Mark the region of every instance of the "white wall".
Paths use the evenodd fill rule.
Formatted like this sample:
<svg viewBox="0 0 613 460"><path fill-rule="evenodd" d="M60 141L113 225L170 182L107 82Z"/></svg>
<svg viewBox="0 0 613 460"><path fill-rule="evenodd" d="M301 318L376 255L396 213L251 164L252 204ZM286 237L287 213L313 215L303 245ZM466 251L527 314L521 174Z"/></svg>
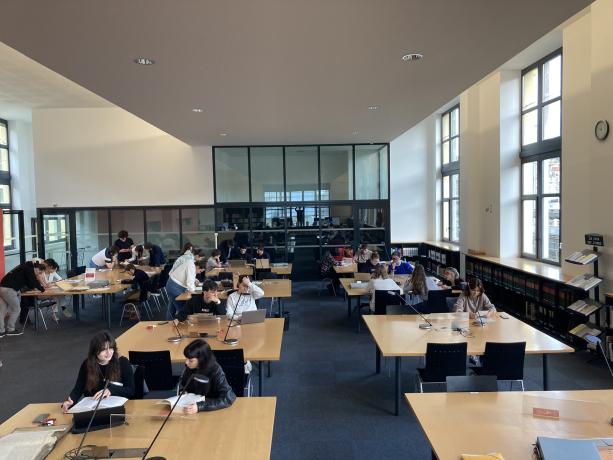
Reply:
<svg viewBox="0 0 613 460"><path fill-rule="evenodd" d="M434 225L436 210L435 204L436 200L435 187L437 144L436 140L437 132L437 116L432 115L397 138L390 143L390 181L391 242L418 242L434 239L435 231Z"/></svg>
<svg viewBox="0 0 613 460"><path fill-rule="evenodd" d="M192 147L167 134L120 108L95 108L91 109L48 109L34 110L32 116L34 147L36 166L36 202L38 207L130 206L213 204L212 155L210 146Z"/></svg>

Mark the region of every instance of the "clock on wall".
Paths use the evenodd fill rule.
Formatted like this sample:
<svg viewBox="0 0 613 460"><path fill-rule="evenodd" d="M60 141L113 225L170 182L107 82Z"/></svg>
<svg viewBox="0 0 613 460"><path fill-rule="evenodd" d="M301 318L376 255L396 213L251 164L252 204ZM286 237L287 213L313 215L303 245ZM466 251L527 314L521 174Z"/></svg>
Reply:
<svg viewBox="0 0 613 460"><path fill-rule="evenodd" d="M596 123L595 128L595 135L598 140L602 141L606 139L609 133L609 123L605 120L600 120Z"/></svg>

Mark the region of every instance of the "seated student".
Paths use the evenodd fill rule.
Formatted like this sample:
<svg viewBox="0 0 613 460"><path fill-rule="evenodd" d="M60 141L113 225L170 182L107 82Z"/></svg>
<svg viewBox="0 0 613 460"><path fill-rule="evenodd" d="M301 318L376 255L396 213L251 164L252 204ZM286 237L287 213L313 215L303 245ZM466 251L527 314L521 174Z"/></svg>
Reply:
<svg viewBox="0 0 613 460"><path fill-rule="evenodd" d="M496 309L485 293L483 285L480 279L476 278L471 278L469 282L465 284L463 292L458 298L454 306L454 312L468 312L471 319L476 318L477 311L488 310L487 316L491 316L496 313Z"/></svg>
<svg viewBox="0 0 613 460"><path fill-rule="evenodd" d="M117 256L118 258L119 249L115 246L111 246L110 248L106 248L93 255L88 265L89 268L104 269L104 268L111 269L117 265L118 261Z"/></svg>
<svg viewBox="0 0 613 460"><path fill-rule="evenodd" d="M320 269L320 273L322 278L329 278L332 282L332 284L328 285L328 289L331 295L334 295L335 291L338 291L340 284L339 275L334 268L335 264L335 260L330 251L326 251L322 259Z"/></svg>
<svg viewBox="0 0 613 460"><path fill-rule="evenodd" d="M266 252L263 245L259 245L256 249L256 251L253 257L254 261L256 259L264 259L271 260L271 259L270 255Z"/></svg>
<svg viewBox="0 0 613 460"><path fill-rule="evenodd" d="M362 243L358 251L353 260L357 263L361 264L365 263L369 260L370 260L372 253L372 251L368 249L368 245L366 243Z"/></svg>
<svg viewBox="0 0 613 460"><path fill-rule="evenodd" d="M452 288L456 290L462 290L465 284L465 282L461 279L458 271L453 267L447 267L444 272L443 276L444 276L443 284Z"/></svg>
<svg viewBox="0 0 613 460"><path fill-rule="evenodd" d="M134 395L135 384L132 367L127 358L120 356L113 336L107 330L98 333L91 339L87 356L81 366L73 389L68 397L60 407L65 414L82 396L91 397L95 399L106 398L112 395L130 398ZM105 392L102 391L105 384L105 379L123 384L115 385L110 384Z"/></svg>
<svg viewBox="0 0 613 460"><path fill-rule="evenodd" d="M216 268L221 268L222 264L220 259L221 255L221 251L217 250L219 249L216 249L212 250L211 255L207 260L206 265L206 271L208 272Z"/></svg>
<svg viewBox="0 0 613 460"><path fill-rule="evenodd" d="M193 260L189 260L176 267L171 269L169 273L169 278L166 284L166 290L171 301L171 306L170 311L171 319L173 318L184 309L185 302L175 300L179 295L186 291L195 292L196 281L196 276L204 271L206 267L206 262L200 259L196 264Z"/></svg>
<svg viewBox="0 0 613 460"><path fill-rule="evenodd" d="M46 259L44 262L44 270L43 275L45 283L44 286L47 287L58 281L62 281L62 277L57 272L59 266L54 259ZM71 296L55 296L51 297L41 297L55 300L56 304L52 306L52 319L57 322L59 321L57 314L61 308L63 315L67 318L72 317L72 313L67 309L67 305L71 302Z"/></svg>
<svg viewBox="0 0 613 460"><path fill-rule="evenodd" d="M354 257L354 253L352 248L350 247L346 247L344 248L343 249L343 257L346 258L352 258Z"/></svg>
<svg viewBox="0 0 613 460"><path fill-rule="evenodd" d="M239 275L238 279L237 290L228 296L226 307L226 315L229 319L234 315L234 319L240 319L243 312L257 310L256 302L254 301L264 296L264 291L259 287L252 283L248 275Z"/></svg>
<svg viewBox="0 0 613 460"><path fill-rule="evenodd" d="M118 261L122 262L131 258L132 252L131 248L134 244L133 240L129 236L128 232L126 230L122 230L118 232L118 239L114 242L114 246L118 248Z"/></svg>
<svg viewBox="0 0 613 460"><path fill-rule="evenodd" d="M402 295L402 290L388 275L386 267L382 265L376 267L368 284L367 289L371 296L370 301L370 310L374 312L375 310L375 291L379 290L394 291L399 291L399 294Z"/></svg>
<svg viewBox="0 0 613 460"><path fill-rule="evenodd" d="M4 276L0 282L0 338L7 335L12 337L23 334L15 329L16 322L19 317L21 309L21 291L36 289L44 293L45 287L40 283L39 278L42 274L44 270L44 265L37 262L27 262L14 268ZM8 315L8 318L5 324L5 319Z"/></svg>
<svg viewBox="0 0 613 460"><path fill-rule="evenodd" d="M212 411L225 408L231 406L236 398L234 392L229 384L221 367L217 362L208 343L204 340L200 339L196 339L185 347L184 352L186 368L182 376L179 387L183 387L193 372L209 378L209 383L204 383L198 382L193 379L187 387L185 388L186 392L205 396L205 400L184 407L184 413L189 414L194 414L201 411Z"/></svg>
<svg viewBox="0 0 613 460"><path fill-rule="evenodd" d="M359 267L359 271L363 273L371 273L376 269L380 262L380 259L379 254L377 251L373 251L370 259Z"/></svg>
<svg viewBox="0 0 613 460"><path fill-rule="evenodd" d="M181 255L176 259L172 267L173 270L180 265L188 261L194 261L194 253L195 249L192 243L186 242L181 251Z"/></svg>
<svg viewBox="0 0 613 460"><path fill-rule="evenodd" d="M253 258L246 245L240 245L237 251L233 251L232 255L231 255L230 259L235 260L244 260L248 262L252 262Z"/></svg>
<svg viewBox="0 0 613 460"><path fill-rule="evenodd" d="M161 247L150 242L146 242L144 246L144 250L148 251L148 265L153 267L157 267L162 266L166 263L166 259L167 260Z"/></svg>
<svg viewBox="0 0 613 460"><path fill-rule="evenodd" d="M234 251L235 250L234 245L234 241L232 240L225 240L220 244L219 249L221 253L221 255L220 259L222 263L226 263L228 259L231 259Z"/></svg>
<svg viewBox="0 0 613 460"><path fill-rule="evenodd" d="M415 267L411 276L406 282L404 286L405 292L411 293L410 294L408 303L414 306L427 301L429 291L440 289L432 277L427 277L423 266L418 264Z"/></svg>
<svg viewBox="0 0 613 460"><path fill-rule="evenodd" d="M392 255L392 260L389 266L389 273L397 275L405 274L409 274L413 273L414 268L409 262L403 261L399 252L394 252Z"/></svg>
<svg viewBox="0 0 613 460"><path fill-rule="evenodd" d="M218 316L224 315L226 313L226 309L222 303L218 296L218 287L216 282L210 279L206 279L202 285L202 296L195 294L192 297L186 304L185 309L179 313L178 317L179 321L185 321L190 314L205 313L209 313Z"/></svg>

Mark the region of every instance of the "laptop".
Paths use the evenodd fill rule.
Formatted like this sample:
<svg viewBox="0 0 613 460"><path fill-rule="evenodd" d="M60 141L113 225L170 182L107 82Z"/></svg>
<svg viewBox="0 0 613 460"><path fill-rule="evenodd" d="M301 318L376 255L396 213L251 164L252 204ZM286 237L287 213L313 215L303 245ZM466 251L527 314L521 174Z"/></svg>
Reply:
<svg viewBox="0 0 613 460"><path fill-rule="evenodd" d="M92 422L89 431L94 431L109 428L109 427L123 424L125 421L125 409L124 405L120 406L102 409L98 410ZM71 431L73 434L84 433L87 429L94 411L87 411L73 414L73 425Z"/></svg>
<svg viewBox="0 0 613 460"><path fill-rule="evenodd" d="M230 259L229 262L229 266L232 267L242 267L246 266L246 260L240 259Z"/></svg>
<svg viewBox="0 0 613 460"><path fill-rule="evenodd" d="M257 323L261 323L265 320L267 309L258 309L258 310L242 312L242 317L240 321L241 325Z"/></svg>

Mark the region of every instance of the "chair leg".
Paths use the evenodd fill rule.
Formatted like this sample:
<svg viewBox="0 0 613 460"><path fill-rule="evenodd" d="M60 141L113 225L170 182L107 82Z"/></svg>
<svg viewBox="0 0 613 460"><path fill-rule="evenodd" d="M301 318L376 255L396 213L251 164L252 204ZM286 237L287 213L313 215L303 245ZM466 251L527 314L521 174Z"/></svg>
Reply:
<svg viewBox="0 0 613 460"><path fill-rule="evenodd" d="M519 380L521 386L521 390L523 393L524 389L524 382L523 380Z"/></svg>
<svg viewBox="0 0 613 460"><path fill-rule="evenodd" d="M43 309L37 308L38 311L42 320L45 330L46 331L48 330L46 324L42 310Z"/></svg>

